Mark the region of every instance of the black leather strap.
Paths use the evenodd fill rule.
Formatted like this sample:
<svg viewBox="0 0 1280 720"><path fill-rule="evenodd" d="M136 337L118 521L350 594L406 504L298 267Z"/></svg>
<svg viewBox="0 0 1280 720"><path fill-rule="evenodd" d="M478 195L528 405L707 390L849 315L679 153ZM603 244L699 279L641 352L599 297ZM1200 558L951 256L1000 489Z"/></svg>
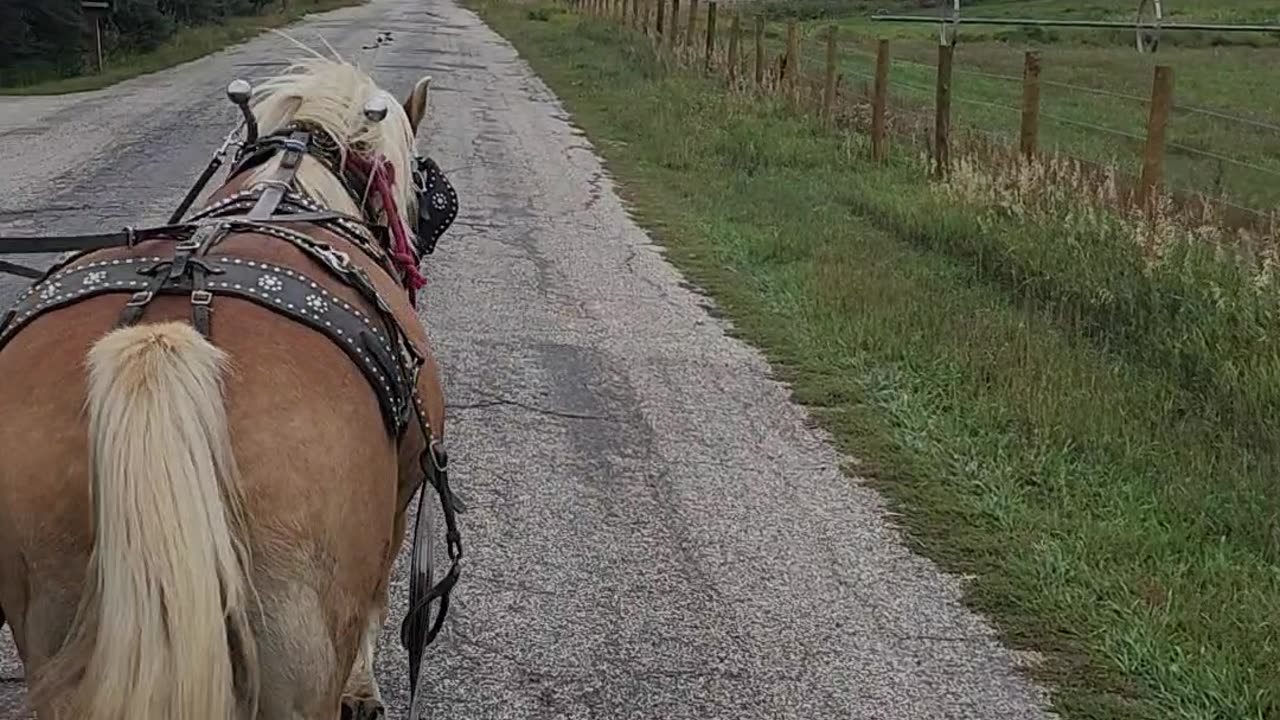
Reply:
<svg viewBox="0 0 1280 720"><path fill-rule="evenodd" d="M426 481L419 491L419 501L412 553L409 595L409 606L401 626L400 639L409 656L411 696L416 694L421 659L426 648L437 638L449 610L451 594L460 576L463 547L456 517L459 511L448 480L448 457L441 440L437 438L430 441L420 460ZM436 493L446 525L446 553L451 566L443 578L431 586L431 574L418 571L425 566L418 561L426 548L419 546L420 526L429 511L426 505L428 486ZM430 617L431 604L438 599L439 603L433 622ZM424 434L430 439L431 433L424 420ZM430 568L429 557L425 567Z"/></svg>
<svg viewBox="0 0 1280 720"><path fill-rule="evenodd" d="M248 300L316 330L331 339L355 363L373 387L389 430L399 438L413 409L411 379L401 372L400 330L346 302L306 276L290 268L234 256L208 255L187 260L190 266L207 266L207 271L184 274L185 281L167 285L172 257L153 256L90 263L57 273L20 296L7 322L0 325L0 348L36 317L91 297L111 293L135 293L127 306L126 318L136 322L151 299L162 294L192 295L194 322L209 325L217 296L229 296ZM202 290L210 295L208 304L203 302Z"/></svg>
<svg viewBox="0 0 1280 720"><path fill-rule="evenodd" d="M146 240L171 236L187 228L182 225L166 225L153 228L138 230L127 228L121 231L89 234L23 237L0 237L0 255L11 254L35 254L94 250L114 247L131 246Z"/></svg>
<svg viewBox="0 0 1280 720"><path fill-rule="evenodd" d="M41 278L45 275L45 271L15 263L0 260L0 273L10 274L33 279L37 279Z"/></svg>
<svg viewBox="0 0 1280 720"><path fill-rule="evenodd" d="M284 152L277 172L274 177L260 181L265 189L248 216L250 220L263 221L271 218L280 201L291 187L297 171L308 150L310 133L303 131L295 131L284 143Z"/></svg>

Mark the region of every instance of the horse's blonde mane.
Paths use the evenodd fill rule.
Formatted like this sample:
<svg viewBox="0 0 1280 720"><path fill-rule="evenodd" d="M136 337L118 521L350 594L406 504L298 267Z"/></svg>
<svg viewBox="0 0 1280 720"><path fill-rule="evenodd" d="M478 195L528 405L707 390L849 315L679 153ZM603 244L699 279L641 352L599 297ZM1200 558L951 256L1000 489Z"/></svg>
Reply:
<svg viewBox="0 0 1280 720"><path fill-rule="evenodd" d="M317 56L294 62L281 74L263 81L255 88L253 110L262 135L274 132L293 122L304 122L324 130L337 142L345 162L348 152L366 156L381 154L394 168L394 190L399 212L409 228L417 210L410 163L414 148L414 134L408 117L402 105L388 92L378 87L368 75L351 63ZM373 208L356 208L339 180L311 158L307 158L299 168L297 179L302 189L327 206L357 215ZM382 122L373 122L364 117L364 106L373 97L382 97L388 106L388 115ZM273 172L279 163L279 157L257 169L252 181Z"/></svg>

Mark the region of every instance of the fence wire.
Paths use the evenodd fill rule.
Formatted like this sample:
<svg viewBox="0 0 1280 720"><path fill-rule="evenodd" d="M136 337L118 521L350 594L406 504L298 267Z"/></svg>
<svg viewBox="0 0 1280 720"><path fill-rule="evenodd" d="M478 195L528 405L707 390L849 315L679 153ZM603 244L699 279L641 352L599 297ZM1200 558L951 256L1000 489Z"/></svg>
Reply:
<svg viewBox="0 0 1280 720"><path fill-rule="evenodd" d="M1176 112L1200 115L1280 134L1280 125L1209 108L1175 103L1172 109ZM1044 78L1040 78L1039 83L1043 86L1047 86L1100 97L1123 100L1146 106L1151 102L1149 97L1102 88L1087 86ZM1016 84L1020 86L1025 82L1025 78L1019 76L960 67L954 67L953 74L978 77ZM894 58L890 56L890 65L904 65L936 72L936 65L903 58ZM877 54L856 47L851 49L846 49L846 54L877 60Z"/></svg>
<svg viewBox="0 0 1280 720"><path fill-rule="evenodd" d="M1147 139L1143 134L1038 109L1038 118L1049 122L1134 143L1145 143ZM1184 143L1167 141L1165 147L1182 155L1210 160L1280 179L1280 171L1262 165ZM1171 112L1199 116L1280 135L1280 125L1211 108L1174 103ZM1112 100L1119 100L1149 107L1152 98L1117 90L1089 86L1041 77L1038 81L1041 86ZM876 77L873 72L849 66L848 59L855 58L875 64L878 60L877 53L847 40L839 41L837 70L841 75L874 82ZM819 59L818 66L825 65L825 40L821 30L801 25L798 35L800 55L795 60L811 67L814 60ZM890 55L889 87L916 93L926 98L936 96L937 89L894 79L893 66L904 66L936 73L937 65ZM965 67L953 67L953 73L960 76L980 78L1011 84L1019 89L1026 83L1022 76ZM983 100L954 93L951 100L957 104L1020 115L1024 108L993 100ZM962 129L993 139L1007 141L1011 133L966 124ZM751 55L752 32L749 23L743 22L739 45L743 57ZM679 36L682 46L688 32L688 18L681 17ZM716 35L721 36L727 32L730 18L727 14ZM781 39L770 37L765 41L772 51Z"/></svg>

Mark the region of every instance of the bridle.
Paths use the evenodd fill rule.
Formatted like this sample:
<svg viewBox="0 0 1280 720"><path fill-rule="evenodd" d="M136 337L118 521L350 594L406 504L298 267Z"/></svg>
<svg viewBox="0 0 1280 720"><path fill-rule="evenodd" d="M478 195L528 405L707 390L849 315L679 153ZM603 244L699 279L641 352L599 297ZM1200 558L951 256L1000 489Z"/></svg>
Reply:
<svg viewBox="0 0 1280 720"><path fill-rule="evenodd" d="M198 213L195 217L214 217L247 209L246 219L263 220L270 218L286 199L294 212L305 212L313 220L331 219L344 236L358 246L410 291L410 297L416 306L416 291L426 284L417 267L422 258L433 253L439 239L452 223L458 212L458 196L433 159L416 154L412 160L411 178L416 196L416 221L412 234L403 225L392 188L396 180L392 164L381 157L368 158L357 154L342 153L337 142L322 129L296 122L241 146L228 173L227 182L261 165L274 155L283 153L284 157L275 177L257 181L265 189L248 209L244 202L249 196L233 196ZM363 210L364 218L356 218L331 210L322 210L307 198L287 197L303 156L310 156L337 178L355 205ZM362 228L378 242L376 246L369 243L356 228ZM378 209L383 213L384 223L373 219ZM377 207L368 207L375 198Z"/></svg>

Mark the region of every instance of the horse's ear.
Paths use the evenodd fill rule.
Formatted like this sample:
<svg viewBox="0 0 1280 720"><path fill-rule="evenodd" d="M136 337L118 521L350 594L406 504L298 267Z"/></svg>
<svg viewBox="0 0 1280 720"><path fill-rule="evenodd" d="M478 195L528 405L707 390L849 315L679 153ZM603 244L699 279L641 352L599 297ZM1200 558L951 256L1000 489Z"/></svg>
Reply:
<svg viewBox="0 0 1280 720"><path fill-rule="evenodd" d="M404 109L409 119L411 127L415 134L426 114L429 86L432 78L428 75L423 77L417 82L410 95L404 102Z"/></svg>

